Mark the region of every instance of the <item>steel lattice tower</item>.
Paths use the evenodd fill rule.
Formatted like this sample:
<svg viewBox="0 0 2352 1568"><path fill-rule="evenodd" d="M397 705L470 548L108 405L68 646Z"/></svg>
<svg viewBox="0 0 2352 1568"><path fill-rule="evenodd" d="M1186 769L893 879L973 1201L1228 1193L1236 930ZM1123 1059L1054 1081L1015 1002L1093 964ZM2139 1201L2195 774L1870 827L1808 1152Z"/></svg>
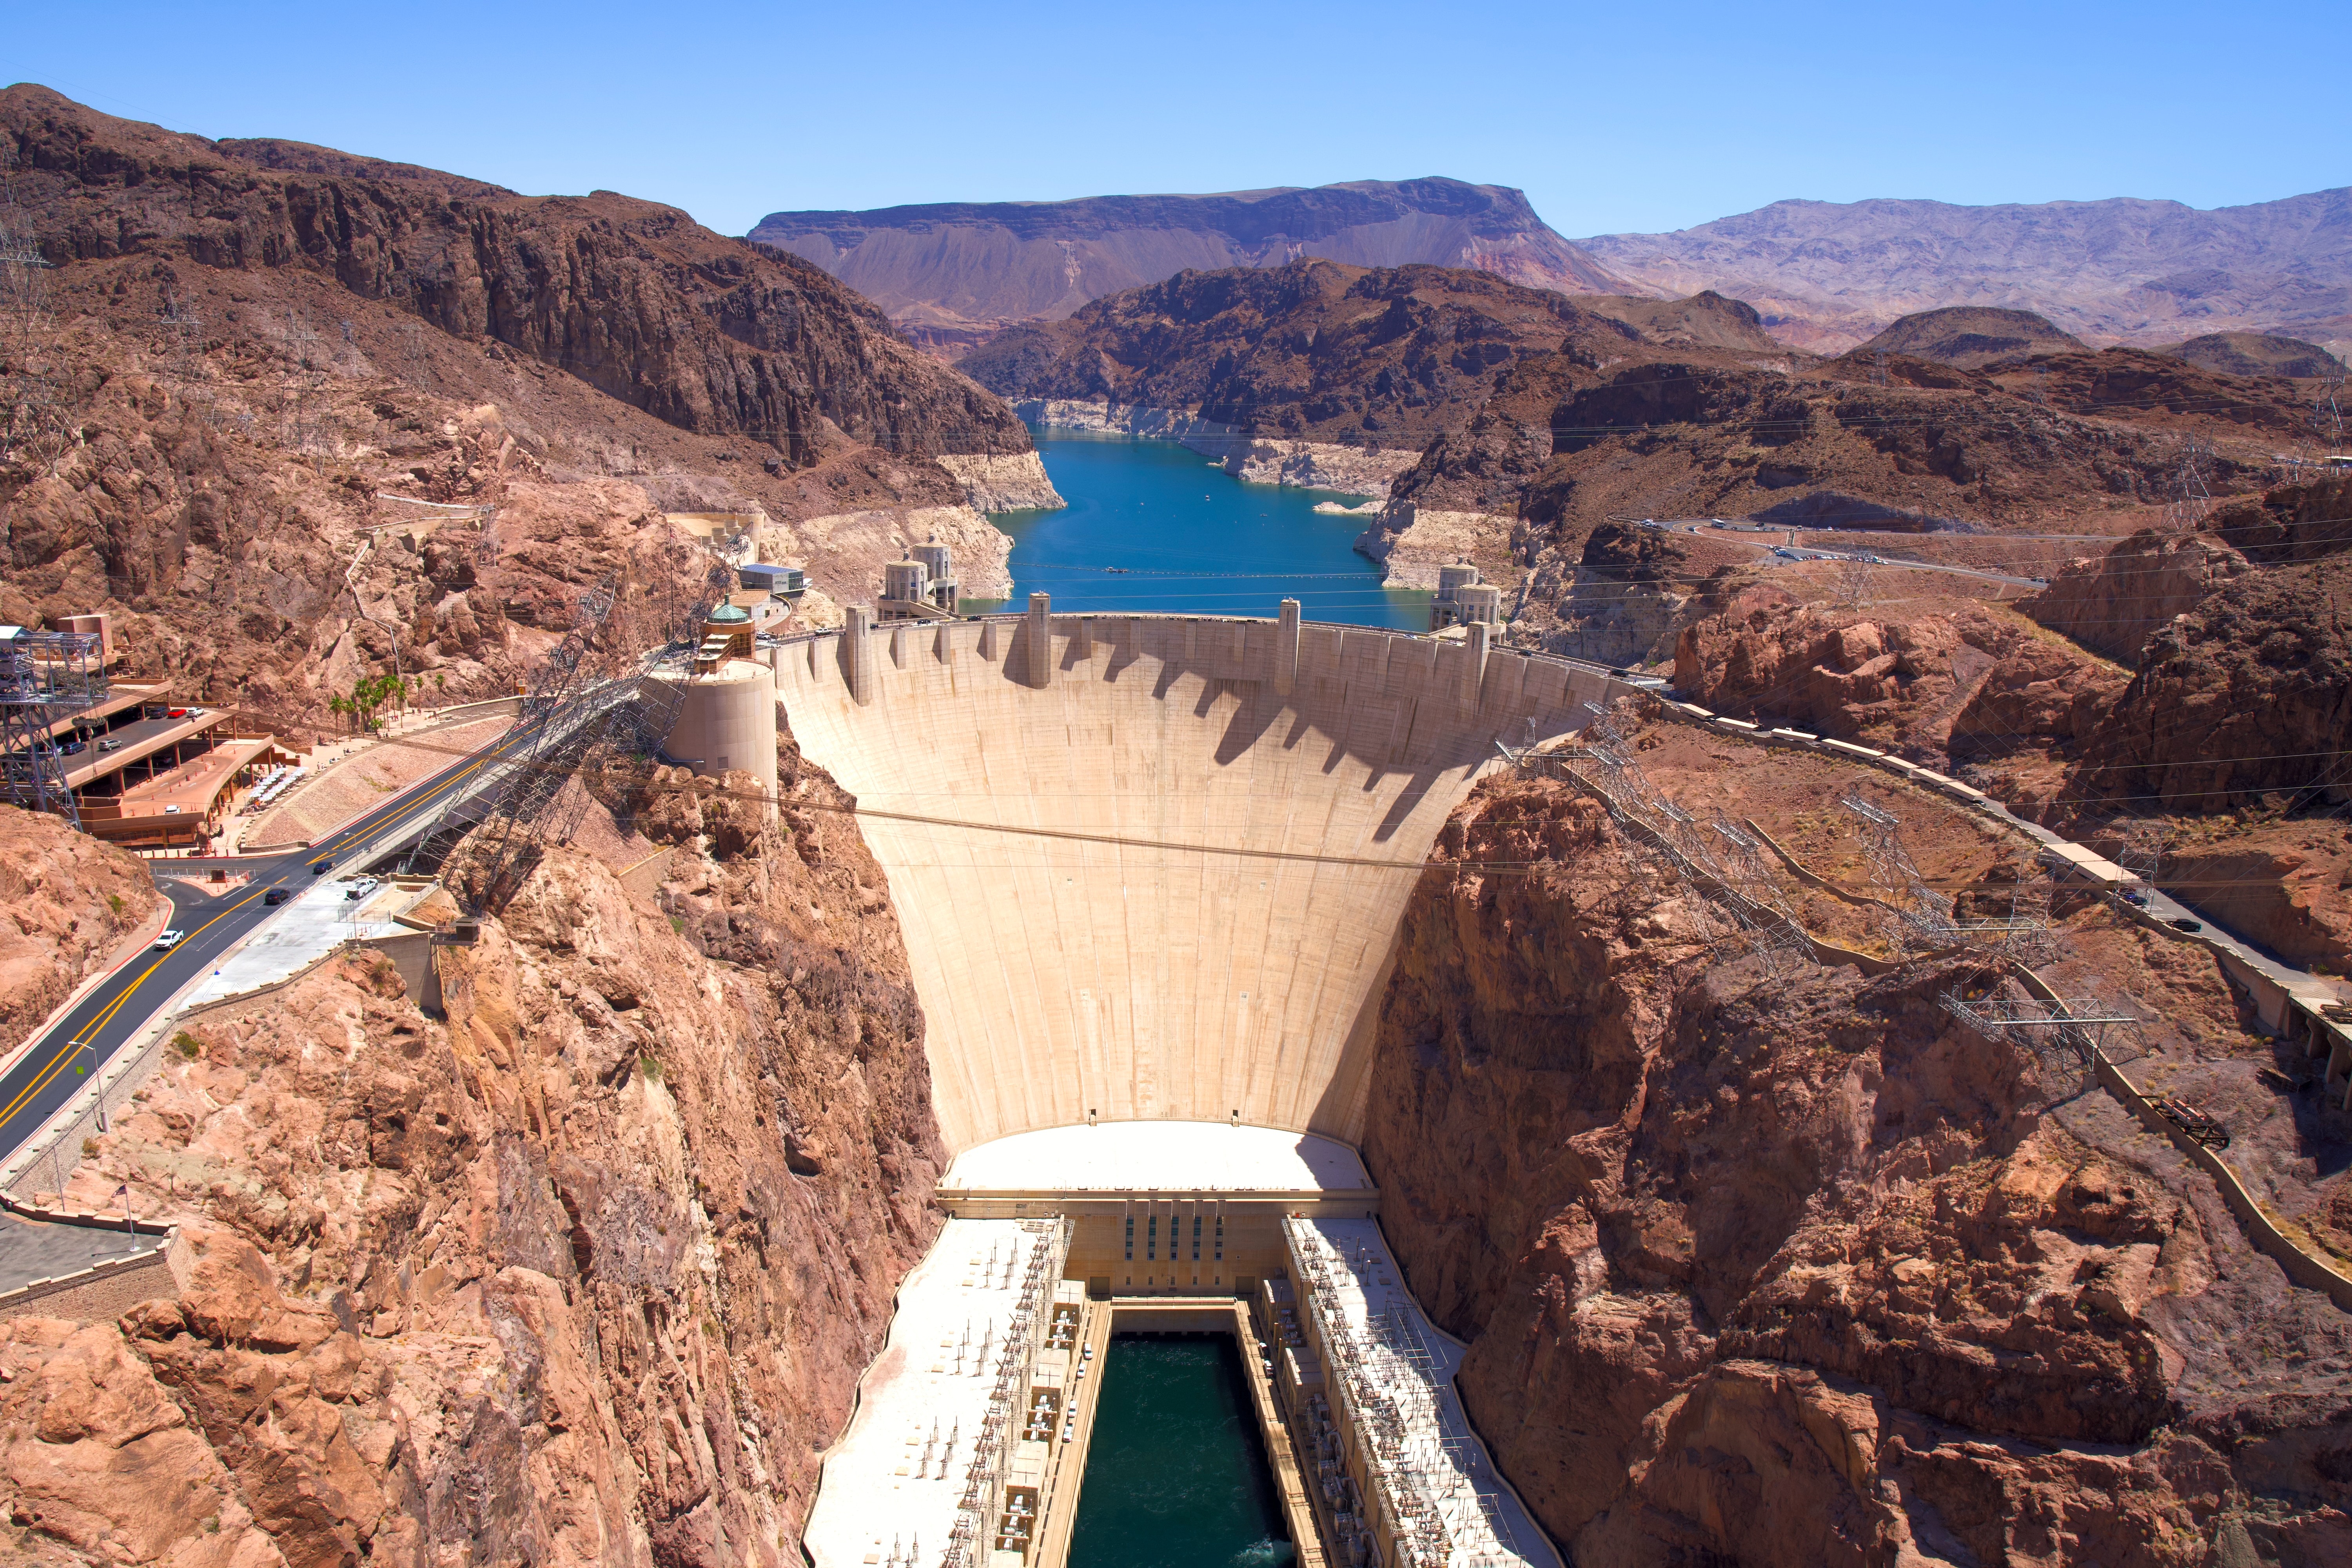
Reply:
<svg viewBox="0 0 2352 1568"><path fill-rule="evenodd" d="M6 801L24 809L58 815L78 827L81 826L74 796L67 784L65 763L50 735L58 721L103 700L109 691L100 637L92 634L37 631L18 626L0 626L0 776Z"/></svg>

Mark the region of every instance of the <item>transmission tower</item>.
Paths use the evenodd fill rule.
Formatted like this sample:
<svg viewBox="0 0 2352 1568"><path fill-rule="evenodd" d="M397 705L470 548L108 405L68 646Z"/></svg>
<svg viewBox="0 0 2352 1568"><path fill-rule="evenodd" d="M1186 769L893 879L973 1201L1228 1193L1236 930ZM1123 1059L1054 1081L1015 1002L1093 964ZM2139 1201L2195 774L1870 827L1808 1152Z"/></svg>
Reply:
<svg viewBox="0 0 2352 1568"><path fill-rule="evenodd" d="M2116 864L2131 876L2130 889L2145 895L2156 889L2168 833L2163 825L2145 822L2126 823L2123 843L2116 855Z"/></svg>
<svg viewBox="0 0 2352 1568"><path fill-rule="evenodd" d="M1628 730L1597 703L1583 706L1591 719L1580 737L1589 773L1573 774L1601 795L1613 818L1661 854L1679 875L1706 897L1706 906L1727 916L1734 929L1730 934L1745 942L1777 975L1784 952L1808 958L1812 954L1802 926L1754 853L1755 843L1722 819L1704 825L1658 790L1633 759Z"/></svg>
<svg viewBox="0 0 2352 1568"><path fill-rule="evenodd" d="M2342 407L2347 367L2338 359L2334 369L2315 389L2310 425L2324 462L2330 457L2342 454L2346 449L2344 413Z"/></svg>
<svg viewBox="0 0 2352 1568"><path fill-rule="evenodd" d="M551 810L591 745L607 742L623 722L637 730L658 725L665 734L677 698L651 699L642 669L599 680L584 676L582 666L612 610L616 582L609 579L581 600L575 624L541 665L517 721L523 738L502 756L480 790L449 803L403 863L404 872L443 860L460 840L472 834L478 859L468 900L477 913L498 910L519 889L543 843L562 821L576 825L576 811L552 816ZM644 711L639 703L653 700L664 711ZM623 707L639 710L625 719L614 712Z"/></svg>
<svg viewBox="0 0 2352 1568"><path fill-rule="evenodd" d="M2187 442L2180 468L2174 482L2175 495L2168 505L2161 527L2166 533L2187 533L2195 531L2202 523L2212 503L2205 476L2213 450L2200 437L2190 437Z"/></svg>
<svg viewBox="0 0 2352 1568"><path fill-rule="evenodd" d="M59 815L79 829L81 825L74 795L67 784L65 761L51 734L55 725L104 700L109 689L100 638L96 634L43 632L19 626L0 626L0 790L9 803L26 810Z"/></svg>
<svg viewBox="0 0 2352 1568"><path fill-rule="evenodd" d="M1964 989L1945 990L1937 999L1945 1011L1987 1039L2010 1042L2031 1054L2063 1083L2075 1085L2087 1076L2105 1051L2111 1028L2137 1029L2138 1020L2096 998L2044 1000L1970 994Z"/></svg>
<svg viewBox="0 0 2352 1568"><path fill-rule="evenodd" d="M2038 947L2048 940L2048 909L2021 883L2011 893L2010 919L1996 921L1962 921L1958 918L1954 900L1930 887L1903 844L1900 817L1864 797L1856 789L1839 800L1838 805L1861 823L1873 880L1882 903L1890 910L1891 934L1898 946L1935 951L1964 943L1985 944L2009 955Z"/></svg>

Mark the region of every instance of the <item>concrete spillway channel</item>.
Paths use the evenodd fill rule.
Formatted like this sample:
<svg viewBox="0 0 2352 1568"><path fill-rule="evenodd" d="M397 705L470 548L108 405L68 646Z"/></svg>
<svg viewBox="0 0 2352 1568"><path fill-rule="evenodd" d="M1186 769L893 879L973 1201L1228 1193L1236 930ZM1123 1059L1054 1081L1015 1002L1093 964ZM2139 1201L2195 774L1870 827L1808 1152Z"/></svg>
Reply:
<svg viewBox="0 0 2352 1568"><path fill-rule="evenodd" d="M858 826L887 874L923 1007L937 1114L955 1158L937 1196L953 1220L902 1290L888 1345L866 1374L852 1426L829 1456L805 1542L817 1565L1043 1563L1066 1540L1083 1462L1087 1340L1129 1303L1179 1297L1216 1301L1277 1367L1261 1407L1270 1451L1312 1499L1314 1556L1335 1563L1426 1562L1447 1530L1452 1561L1558 1562L1465 1429L1353 1437L1332 1424L1458 1408L1442 1336L1419 1315L1378 1237L1379 1194L1358 1158L1376 1012L1416 875L1447 815L1507 744L1564 735L1622 688L1599 668L1487 647L1484 626L1445 641L1351 626L1208 617L1055 616L1034 600L1028 616L872 626L855 609L846 628L760 649L798 745L859 800ZM1369 1271L1354 1295L1291 1285L1297 1244L1287 1217L1349 1224L1346 1261ZM1316 1380L1435 1379L1382 1404ZM1464 1472L1458 1482L1385 1480L1380 1467Z"/></svg>

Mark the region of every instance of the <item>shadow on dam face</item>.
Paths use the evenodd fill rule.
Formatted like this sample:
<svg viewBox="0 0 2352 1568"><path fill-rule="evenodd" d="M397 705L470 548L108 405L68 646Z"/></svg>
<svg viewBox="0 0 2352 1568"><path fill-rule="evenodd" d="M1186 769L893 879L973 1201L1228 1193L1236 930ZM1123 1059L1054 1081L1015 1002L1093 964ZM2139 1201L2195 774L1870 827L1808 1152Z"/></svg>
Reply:
<svg viewBox="0 0 2352 1568"><path fill-rule="evenodd" d="M1580 729L1583 705L1624 690L1600 669L1512 651L1367 628L1202 616L1031 616L866 626L856 612L849 627L773 648L779 696L799 748L857 798L862 832L887 876L925 1015L935 1105L951 1152L1015 1133L1089 1121L1225 1121L1359 1142L1374 1016L1402 915L1437 830L1497 750Z"/></svg>

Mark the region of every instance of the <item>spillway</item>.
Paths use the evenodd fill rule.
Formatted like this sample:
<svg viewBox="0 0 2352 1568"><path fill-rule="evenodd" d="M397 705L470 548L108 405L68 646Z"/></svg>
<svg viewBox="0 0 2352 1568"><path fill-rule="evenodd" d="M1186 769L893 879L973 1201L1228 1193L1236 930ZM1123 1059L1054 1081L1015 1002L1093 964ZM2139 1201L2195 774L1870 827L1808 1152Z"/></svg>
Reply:
<svg viewBox="0 0 2352 1568"><path fill-rule="evenodd" d="M1054 615L1039 595L1027 616L876 625L856 606L845 627L761 650L797 745L857 799L859 827L887 876L922 1005L936 1114L954 1160L936 1195L950 1228L902 1289L889 1345L862 1383L858 1417L829 1457L805 1541L816 1564L1062 1563L1091 1422L1090 1356L1113 1331L1208 1328L1240 1342L1295 1537L1344 1543L1347 1562L1434 1562L1410 1531L1455 1531L1456 1552L1508 1540L1492 1562L1557 1563L1461 1418L1441 1337L1406 1295L1377 1235L1378 1193L1357 1157L1381 995L1416 877L1448 815L1500 752L1570 732L1622 687L1605 670L1490 646L1483 624L1443 638L1281 619ZM1297 1293L1301 1223L1346 1226L1362 1289ZM1366 1375L1430 1428L1409 1459L1349 1436ZM1368 1290L1392 1304L1352 1320L1341 1307Z"/></svg>

